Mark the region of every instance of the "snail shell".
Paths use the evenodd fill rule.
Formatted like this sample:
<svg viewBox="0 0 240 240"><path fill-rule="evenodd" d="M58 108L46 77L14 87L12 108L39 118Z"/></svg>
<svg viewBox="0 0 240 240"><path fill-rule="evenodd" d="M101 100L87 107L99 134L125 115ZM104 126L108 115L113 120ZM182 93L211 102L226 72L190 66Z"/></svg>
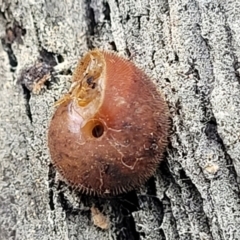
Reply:
<svg viewBox="0 0 240 240"><path fill-rule="evenodd" d="M76 68L69 93L57 102L58 107L51 121L48 134L48 143L51 157L55 166L69 184L88 194L104 196L118 194L132 190L143 184L147 179L153 175L162 157L163 151L166 146L169 129L169 112L165 102L149 78L138 68L132 63L114 53L96 49L87 53L79 63Z"/></svg>

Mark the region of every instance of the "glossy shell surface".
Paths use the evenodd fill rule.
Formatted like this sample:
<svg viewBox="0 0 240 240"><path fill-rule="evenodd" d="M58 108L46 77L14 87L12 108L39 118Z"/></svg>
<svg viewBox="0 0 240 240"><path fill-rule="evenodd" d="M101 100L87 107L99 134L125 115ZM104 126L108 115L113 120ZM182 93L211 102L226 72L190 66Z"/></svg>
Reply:
<svg viewBox="0 0 240 240"><path fill-rule="evenodd" d="M132 190L143 184L147 179L153 175L161 159L166 146L169 129L169 115L167 106L164 100L156 90L155 86L143 72L132 63L114 53L98 50L94 50L87 53L79 63L76 68L69 93L58 101L56 111L50 123L48 134L48 143L51 157L55 166L69 184L88 194L104 196L118 194Z"/></svg>

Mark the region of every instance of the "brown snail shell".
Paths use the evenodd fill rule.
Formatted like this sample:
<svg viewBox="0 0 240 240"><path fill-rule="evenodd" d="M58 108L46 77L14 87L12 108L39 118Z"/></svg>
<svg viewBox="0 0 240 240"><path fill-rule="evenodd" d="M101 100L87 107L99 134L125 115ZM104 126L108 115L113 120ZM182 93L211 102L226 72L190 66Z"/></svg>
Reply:
<svg viewBox="0 0 240 240"><path fill-rule="evenodd" d="M137 188L153 175L161 159L164 150L166 146L169 129L169 112L165 102L149 78L138 68L132 63L114 53L96 49L87 53L79 63L73 76L73 82L69 93L58 101L58 107L51 121L48 134L48 142L50 153L53 163L69 184L88 194L94 194L102 196L119 194Z"/></svg>

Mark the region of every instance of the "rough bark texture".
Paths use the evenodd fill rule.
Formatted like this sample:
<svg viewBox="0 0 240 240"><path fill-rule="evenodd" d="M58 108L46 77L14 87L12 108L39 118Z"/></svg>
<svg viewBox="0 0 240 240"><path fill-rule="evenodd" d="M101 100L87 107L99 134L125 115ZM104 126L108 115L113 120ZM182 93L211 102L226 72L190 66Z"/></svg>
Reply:
<svg viewBox="0 0 240 240"><path fill-rule="evenodd" d="M181 0L161 0L157 1L135 0L90 0L49 1L37 0L0 0L0 31L2 43L0 50L0 182L0 239L72 239L183 239L219 240L226 239L240 239L240 208L238 176L240 176L240 50L240 2L235 0ZM61 181L51 164L47 146L46 133L54 108L53 103L69 88L72 71L78 59L88 50L96 47L116 50L121 54L128 56L151 76L165 96L170 109L172 121L172 132L165 159L156 174L141 190L111 199L99 199L78 194ZM51 61L56 62L50 82L37 95L28 90L25 83L17 84L17 80L29 73L21 71L33 67L41 53L45 62ZM94 204L110 221L110 228L106 231L94 226L90 209Z"/></svg>

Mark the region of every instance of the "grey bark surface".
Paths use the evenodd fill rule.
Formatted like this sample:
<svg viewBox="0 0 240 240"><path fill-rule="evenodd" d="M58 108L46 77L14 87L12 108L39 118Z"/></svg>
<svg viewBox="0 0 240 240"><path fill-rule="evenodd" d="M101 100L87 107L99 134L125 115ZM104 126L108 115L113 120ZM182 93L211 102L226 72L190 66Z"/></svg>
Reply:
<svg viewBox="0 0 240 240"><path fill-rule="evenodd" d="M2 40L6 34L6 27L9 22L18 21L26 30L26 34L22 36L23 44L14 41L11 45L12 53L7 52L3 44L0 48L0 212L0 239L34 239L38 240L53 239L160 239L179 239L220 240L240 239L240 195L239 188L240 164L240 2L235 0L230 1L186 0L163 0L159 1L133 0L50 1L36 0L0 0L0 32ZM113 49L130 58L151 77L165 97L170 109L172 122L172 132L164 160L153 178L139 190L113 199L102 199L85 196L74 191L65 184L52 167L47 145L47 129L54 110L54 103L70 86L71 74L79 58L87 51L95 47L103 49ZM22 89L17 82L23 69L33 66L43 48L62 59L54 68L54 73L49 86L42 89L38 95ZM93 225L90 208L94 205L99 208L103 214L109 218L110 228L104 231ZM13 66L12 58L17 62L17 67Z"/></svg>

